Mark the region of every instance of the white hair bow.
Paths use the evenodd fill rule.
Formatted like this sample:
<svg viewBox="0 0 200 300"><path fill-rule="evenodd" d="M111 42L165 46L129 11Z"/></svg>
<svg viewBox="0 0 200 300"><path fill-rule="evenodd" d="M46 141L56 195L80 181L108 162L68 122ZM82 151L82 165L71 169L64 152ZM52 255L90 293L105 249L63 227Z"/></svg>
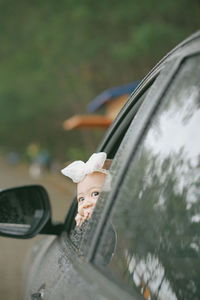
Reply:
<svg viewBox="0 0 200 300"><path fill-rule="evenodd" d="M86 163L85 163L82 161L76 161L72 163L63 169L61 170L62 174L71 178L73 182L78 183L83 180L85 176L92 173L96 171L98 172L102 172L103 173L108 174L108 171L102 168L106 159L107 155L105 152L98 152L100 153L96 153L92 154L92 155Z"/></svg>

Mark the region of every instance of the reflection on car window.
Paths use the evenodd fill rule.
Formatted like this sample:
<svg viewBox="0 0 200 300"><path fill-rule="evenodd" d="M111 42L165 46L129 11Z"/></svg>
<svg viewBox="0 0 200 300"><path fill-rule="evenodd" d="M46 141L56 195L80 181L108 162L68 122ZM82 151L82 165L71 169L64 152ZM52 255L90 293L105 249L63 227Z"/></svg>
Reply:
<svg viewBox="0 0 200 300"><path fill-rule="evenodd" d="M103 265L102 249L107 236L105 232L95 259L95 264L105 272L110 277L124 285L127 289L136 291L146 299L174 300L179 299L199 299L200 295L200 171L200 144L199 136L200 114L200 57L194 57L185 61L162 101L160 106L142 141L139 146L127 173L117 198L115 207L111 217L111 221L117 234L117 243L114 256L107 266Z"/></svg>

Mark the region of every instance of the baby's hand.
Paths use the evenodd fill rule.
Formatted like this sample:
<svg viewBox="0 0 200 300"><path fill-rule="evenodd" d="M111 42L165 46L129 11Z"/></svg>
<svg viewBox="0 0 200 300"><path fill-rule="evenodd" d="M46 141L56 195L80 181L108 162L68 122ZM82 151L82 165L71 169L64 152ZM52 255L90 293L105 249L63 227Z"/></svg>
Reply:
<svg viewBox="0 0 200 300"><path fill-rule="evenodd" d="M83 224L84 220L84 217L78 213L77 214L75 218L77 228L78 227L79 227Z"/></svg>
<svg viewBox="0 0 200 300"><path fill-rule="evenodd" d="M80 227L84 221L90 219L91 216L93 212L97 199L93 199L87 200L85 199L83 202L79 203L78 208L78 212L76 218L75 216L76 224L79 228Z"/></svg>

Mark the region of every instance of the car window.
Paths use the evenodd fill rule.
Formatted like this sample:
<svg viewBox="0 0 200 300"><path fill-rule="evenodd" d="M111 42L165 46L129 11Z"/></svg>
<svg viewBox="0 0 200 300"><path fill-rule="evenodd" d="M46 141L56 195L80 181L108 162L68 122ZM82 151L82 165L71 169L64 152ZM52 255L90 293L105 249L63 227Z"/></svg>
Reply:
<svg viewBox="0 0 200 300"><path fill-rule="evenodd" d="M180 67L174 79L164 95L161 102L137 148L124 178L108 223L102 237L93 263L109 277L129 291L136 291L146 299L174 300L179 299L199 299L200 295L200 169L200 141L199 137L200 115L200 57L195 56L186 60ZM110 225L112 228L116 245L109 261L104 261L105 249L109 242L107 229L110 233Z"/></svg>
<svg viewBox="0 0 200 300"><path fill-rule="evenodd" d="M88 247L90 246L92 237L99 219L105 203L107 198L110 191L109 190L105 191L103 190L98 200L97 207L93 213L91 220L87 221L79 228L75 226L75 221L74 221L77 211L76 199L75 198L72 206L70 214L68 216L66 220L70 222L69 227L68 234L70 239L73 245L87 255ZM106 151L108 155L108 158L113 158L119 147L123 147L128 144L129 136L127 133L127 129L128 129L137 111L143 102L149 90L153 83L154 77L144 89L137 101L135 101L135 105L131 107L131 109L126 111L125 118L122 118L121 122L119 126L114 133L109 139L103 151ZM117 175L115 171L117 169L111 166L112 180ZM116 156L115 160L119 162ZM112 232L110 236L112 239Z"/></svg>

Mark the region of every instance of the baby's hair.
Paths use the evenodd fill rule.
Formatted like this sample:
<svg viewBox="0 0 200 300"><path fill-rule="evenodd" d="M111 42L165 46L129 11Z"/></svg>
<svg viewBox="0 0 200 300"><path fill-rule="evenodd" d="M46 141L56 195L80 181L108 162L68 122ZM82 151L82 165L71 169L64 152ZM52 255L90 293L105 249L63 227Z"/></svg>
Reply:
<svg viewBox="0 0 200 300"><path fill-rule="evenodd" d="M103 169L108 170L110 169L112 162L112 160L110 159L106 159L103 166Z"/></svg>

